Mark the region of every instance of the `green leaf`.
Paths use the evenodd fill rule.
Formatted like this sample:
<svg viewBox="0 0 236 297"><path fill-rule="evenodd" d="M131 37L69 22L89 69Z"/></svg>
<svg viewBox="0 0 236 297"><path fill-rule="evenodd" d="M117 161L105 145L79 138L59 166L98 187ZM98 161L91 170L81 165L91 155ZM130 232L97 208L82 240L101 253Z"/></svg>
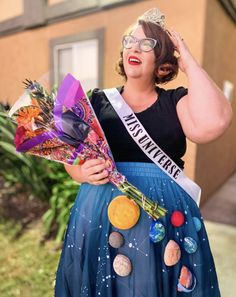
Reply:
<svg viewBox="0 0 236 297"><path fill-rule="evenodd" d="M61 242L64 236L67 225L68 224L65 223L61 224L57 233L56 238L56 242L59 243Z"/></svg>
<svg viewBox="0 0 236 297"><path fill-rule="evenodd" d="M6 136L9 140L13 141L14 140L14 136L9 130L9 129L4 128L6 127L1 127L0 130L1 128L1 132L3 132L4 136Z"/></svg>
<svg viewBox="0 0 236 297"><path fill-rule="evenodd" d="M0 147L1 147L5 150L11 154L15 156L29 166L31 165L29 161L30 160L27 160L24 156L17 152L14 146L13 145L6 142L0 141Z"/></svg>
<svg viewBox="0 0 236 297"><path fill-rule="evenodd" d="M50 228L54 219L56 215L56 213L53 209L50 209L43 215L42 219L44 224L44 228L47 235L50 231Z"/></svg>
<svg viewBox="0 0 236 297"><path fill-rule="evenodd" d="M3 118L8 118L9 117L7 113L8 112L4 112L0 111L0 116L5 117Z"/></svg>

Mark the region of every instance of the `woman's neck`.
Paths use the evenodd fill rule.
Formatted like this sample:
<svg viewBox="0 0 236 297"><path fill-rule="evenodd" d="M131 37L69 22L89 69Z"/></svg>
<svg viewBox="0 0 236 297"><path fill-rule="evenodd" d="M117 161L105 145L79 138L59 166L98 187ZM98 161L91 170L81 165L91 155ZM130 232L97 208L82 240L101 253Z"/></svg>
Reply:
<svg viewBox="0 0 236 297"><path fill-rule="evenodd" d="M132 108L134 112L139 112L146 109L147 108L153 104L157 99L157 94L155 86L153 83L146 83L146 84L133 80L128 80L125 84L123 89L122 96L127 103Z"/></svg>

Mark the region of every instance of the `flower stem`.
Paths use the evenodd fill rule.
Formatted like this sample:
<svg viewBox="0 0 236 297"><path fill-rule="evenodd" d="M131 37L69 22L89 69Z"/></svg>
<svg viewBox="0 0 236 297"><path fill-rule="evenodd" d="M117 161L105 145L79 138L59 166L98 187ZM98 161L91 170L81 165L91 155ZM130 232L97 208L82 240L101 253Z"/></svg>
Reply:
<svg viewBox="0 0 236 297"><path fill-rule="evenodd" d="M109 173L109 181L117 187L122 193L126 194L128 198L132 199L151 217L155 220L156 220L166 215L167 211L167 210L154 201L145 196L142 192L133 185L127 181L126 177L116 170L111 170Z"/></svg>
<svg viewBox="0 0 236 297"><path fill-rule="evenodd" d="M157 202L153 201L145 196L144 194L126 180L118 186L118 189L122 192L126 194L130 199L132 199L141 207L155 220L159 219L161 217L165 216L167 212L167 210L159 205Z"/></svg>

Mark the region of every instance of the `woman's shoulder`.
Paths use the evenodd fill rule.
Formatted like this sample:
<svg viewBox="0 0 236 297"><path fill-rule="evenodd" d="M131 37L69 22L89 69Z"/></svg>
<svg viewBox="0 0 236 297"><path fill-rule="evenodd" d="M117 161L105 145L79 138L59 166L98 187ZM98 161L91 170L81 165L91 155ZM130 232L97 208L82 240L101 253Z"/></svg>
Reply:
<svg viewBox="0 0 236 297"><path fill-rule="evenodd" d="M103 100L107 101L107 98L104 92L104 89L98 88L94 88L90 93L90 94L89 98L91 102L99 101ZM117 87L115 87L120 93L123 87L119 87L121 86Z"/></svg>
<svg viewBox="0 0 236 297"><path fill-rule="evenodd" d="M102 89L98 88L94 88L94 89L90 91L90 100L91 100L98 97L98 98L105 95L104 94L104 93Z"/></svg>
<svg viewBox="0 0 236 297"><path fill-rule="evenodd" d="M91 91L92 96L105 96L104 89L99 88L95 88L92 90ZM123 89L123 86L119 86L117 87L113 87L116 88L120 93Z"/></svg>
<svg viewBox="0 0 236 297"><path fill-rule="evenodd" d="M171 89L166 89L158 87L157 88L157 92L163 97L165 97L166 102L173 103L176 105L181 98L188 94L188 89L182 86L179 86L179 87Z"/></svg>
<svg viewBox="0 0 236 297"><path fill-rule="evenodd" d="M89 98L91 103L93 107L94 108L100 107L99 106L104 99L105 101L105 95L102 89L98 88L94 88L90 93L90 94Z"/></svg>
<svg viewBox="0 0 236 297"><path fill-rule="evenodd" d="M89 98L92 105L95 110L98 109L99 109L103 106L108 106L106 105L110 103L109 102L104 92L104 89L98 88L94 88L90 93L90 94ZM122 87L116 87L116 88L120 93L122 89Z"/></svg>

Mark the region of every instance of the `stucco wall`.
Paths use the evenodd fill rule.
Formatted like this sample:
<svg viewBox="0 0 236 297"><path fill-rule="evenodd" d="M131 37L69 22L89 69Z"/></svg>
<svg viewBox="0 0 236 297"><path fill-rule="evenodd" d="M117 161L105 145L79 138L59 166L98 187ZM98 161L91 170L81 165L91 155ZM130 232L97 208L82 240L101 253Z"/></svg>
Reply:
<svg viewBox="0 0 236 297"><path fill-rule="evenodd" d="M0 21L3 21L14 17L22 14L23 12L23 0L1 0L0 3Z"/></svg>
<svg viewBox="0 0 236 297"><path fill-rule="evenodd" d="M208 1L205 33L203 66L218 85L222 88L224 80L230 80L236 88L236 27L232 20L228 17L218 2L214 0L210 0ZM202 200L203 201L211 194L222 185L222 184L236 169L236 119L234 114L233 121L228 131L219 139L211 143L198 146L196 164L196 180L204 189ZM235 113L236 111L236 93L234 89L232 105Z"/></svg>

